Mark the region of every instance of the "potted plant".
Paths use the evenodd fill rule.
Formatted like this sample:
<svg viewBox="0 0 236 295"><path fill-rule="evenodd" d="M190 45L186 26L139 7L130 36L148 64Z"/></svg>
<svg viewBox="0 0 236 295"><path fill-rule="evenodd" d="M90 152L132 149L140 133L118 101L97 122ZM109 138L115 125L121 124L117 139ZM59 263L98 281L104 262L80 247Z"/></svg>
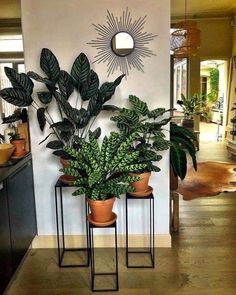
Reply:
<svg viewBox="0 0 236 295"><path fill-rule="evenodd" d="M105 223L110 221L113 215L112 208L115 198L126 192L133 192L134 188L130 186L130 182L138 181L138 177L129 175L129 172L144 169L146 168L146 163L136 163L139 156L139 151L130 151L130 147L137 136L137 134L132 134L125 138L120 134L115 132L111 132L110 137L105 136L100 146L97 139L92 132L89 132L89 141L81 140L79 150L71 147L65 147L65 151L73 158L70 161L70 167L63 168L63 172L76 178L73 185L79 188L72 195L77 195L86 194L91 212L91 217L94 222Z"/></svg>
<svg viewBox="0 0 236 295"><path fill-rule="evenodd" d="M0 96L8 102L19 107L32 106L36 111L40 129L43 131L47 122L51 131L41 143L53 137L53 140L49 141L46 146L53 150L53 154L67 158L68 156L63 148L66 146L77 148L80 138L86 138L88 132L92 129L94 121L101 111L112 111L116 109L116 106L106 104L111 98L124 75L120 76L112 82L105 82L99 88L99 79L97 74L90 68L90 64L87 57L84 53L80 53L74 62L69 73L61 69L58 61L55 55L48 48L43 48L41 52L40 61L40 66L45 75L42 76L30 70L27 74L23 73L19 74L13 69L5 67L5 72L13 87L0 90ZM34 84L33 80L43 84L43 89L37 93L37 99L33 97ZM55 108L56 105L60 119L54 119L50 111ZM99 128L93 130L96 137L100 137L101 129Z"/></svg>
<svg viewBox="0 0 236 295"><path fill-rule="evenodd" d="M187 171L187 155L189 155L192 161L194 169L197 170L196 151L195 146L196 138L194 134L190 131L184 127L178 125L173 122L170 122L170 168L171 173L170 182L170 186L171 190L176 190L178 186L178 177L183 180L185 178Z"/></svg>
<svg viewBox="0 0 236 295"><path fill-rule="evenodd" d="M203 98L197 94L195 94L192 96L184 96L182 93L181 95L181 100L178 100L177 103L178 104L182 107L184 115L184 119L182 121L182 125L192 131L194 131L194 116L202 114L203 110L204 102Z"/></svg>
<svg viewBox="0 0 236 295"><path fill-rule="evenodd" d="M159 172L160 168L153 164L153 162L159 161L163 158L158 152L169 149L169 141L165 138L165 134L163 128L170 120L170 117L166 118L162 116L169 111L164 108L157 108L150 111L146 103L135 95L129 95L130 108L120 108L118 115L111 117L112 121L116 122L118 128L122 135L125 137L135 133L139 135L135 140L131 148L130 147L131 152L138 151L139 153L138 163L147 163L147 167L134 171L140 175L141 182L136 182L133 184L135 187L137 192L143 192L147 191L149 178L152 171Z"/></svg>
<svg viewBox="0 0 236 295"><path fill-rule="evenodd" d="M23 138L21 138L20 134L18 132L17 127L14 127L14 132L7 134L9 135L10 143L15 147L14 151L12 155L12 157L19 158L24 157L26 153L25 146L25 139Z"/></svg>

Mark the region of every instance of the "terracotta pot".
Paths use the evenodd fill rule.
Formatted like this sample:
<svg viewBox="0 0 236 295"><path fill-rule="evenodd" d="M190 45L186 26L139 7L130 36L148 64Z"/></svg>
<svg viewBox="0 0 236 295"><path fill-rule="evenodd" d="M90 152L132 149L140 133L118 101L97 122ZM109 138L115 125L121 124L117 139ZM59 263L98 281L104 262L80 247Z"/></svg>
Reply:
<svg viewBox="0 0 236 295"><path fill-rule="evenodd" d="M184 127L190 131L193 132L194 130L194 120L192 119L188 119L186 118L181 121L183 127Z"/></svg>
<svg viewBox="0 0 236 295"><path fill-rule="evenodd" d="M75 180L76 178L74 176L66 175L68 174L63 174L60 178L61 182L65 183L66 184L72 184ZM70 167L69 160L70 159L66 159L60 158L60 162L63 168L67 168Z"/></svg>
<svg viewBox="0 0 236 295"><path fill-rule="evenodd" d="M105 200L92 200L88 198L88 203L90 208L92 219L93 221L101 223L110 221L113 217L112 211L114 202L115 202L115 197Z"/></svg>
<svg viewBox="0 0 236 295"><path fill-rule="evenodd" d="M150 176L151 174L151 172L146 172L142 173L130 173L131 176L139 176L140 178L140 180L135 182L130 183L130 185L134 187L135 188L135 192L144 192L148 190L149 188L149 184L148 186Z"/></svg>
<svg viewBox="0 0 236 295"><path fill-rule="evenodd" d="M20 139L16 140L11 140L11 144L15 147L15 149L13 153L13 156L18 157L24 156L26 154L25 145L25 139Z"/></svg>

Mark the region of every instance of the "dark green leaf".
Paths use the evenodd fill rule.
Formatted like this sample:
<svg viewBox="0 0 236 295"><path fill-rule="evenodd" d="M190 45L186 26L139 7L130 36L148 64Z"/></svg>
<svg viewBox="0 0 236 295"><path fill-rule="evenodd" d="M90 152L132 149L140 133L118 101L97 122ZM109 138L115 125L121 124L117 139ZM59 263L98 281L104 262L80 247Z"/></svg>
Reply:
<svg viewBox="0 0 236 295"><path fill-rule="evenodd" d="M40 129L42 130L40 131L43 131L46 124L46 120L45 116L44 112L45 114L45 108L40 108L38 109L37 110L37 117Z"/></svg>
<svg viewBox="0 0 236 295"><path fill-rule="evenodd" d="M0 96L9 103L19 107L25 107L31 105L33 101L31 96L23 90L15 88L6 88L1 90L0 91Z"/></svg>
<svg viewBox="0 0 236 295"><path fill-rule="evenodd" d="M39 145L46 141L50 136L56 134L53 132L49 134L39 143Z"/></svg>
<svg viewBox="0 0 236 295"><path fill-rule="evenodd" d="M37 92L38 97L41 103L45 104L49 104L51 102L52 98L52 93L50 92Z"/></svg>
<svg viewBox="0 0 236 295"><path fill-rule="evenodd" d="M43 48L41 54L40 60L40 64L41 68L48 77L48 78L54 82L56 82L58 79L60 73L60 69L58 61L56 57L49 49L45 48Z"/></svg>
<svg viewBox="0 0 236 295"><path fill-rule="evenodd" d="M69 131L74 131L74 127L73 125L68 119L64 118L63 121L57 122L51 125L50 128L55 128L59 130L60 131L68 132Z"/></svg>
<svg viewBox="0 0 236 295"><path fill-rule="evenodd" d="M100 137L101 133L101 128L99 127L97 128L92 132L93 136L97 139Z"/></svg>
<svg viewBox="0 0 236 295"><path fill-rule="evenodd" d="M85 83L88 83L88 80L90 76L90 64L87 57L84 53L80 53L79 55L74 62L74 63L71 70L71 75L77 88L81 85Z"/></svg>
<svg viewBox="0 0 236 295"><path fill-rule="evenodd" d="M52 81L47 78L44 78L42 77L36 73L32 71L29 71L27 74L28 76L37 81L45 84L49 86L54 87L55 83L55 82Z"/></svg>
<svg viewBox="0 0 236 295"><path fill-rule="evenodd" d="M58 85L62 95L67 99L69 98L72 93L74 89L73 80L71 76L65 71L60 71L59 79L58 81Z"/></svg>
<svg viewBox="0 0 236 295"><path fill-rule="evenodd" d="M82 92L81 90L81 96L82 100L88 100L97 95L99 86L99 79L96 73L92 70L90 72L90 77L89 81L86 85L86 89L84 88Z"/></svg>
<svg viewBox="0 0 236 295"><path fill-rule="evenodd" d="M25 74L24 73L18 74L14 69L7 67L4 68L6 75L10 81L13 87L18 89L23 90L28 94L30 95L32 94L34 85L30 78Z"/></svg>
<svg viewBox="0 0 236 295"><path fill-rule="evenodd" d="M120 108L114 105L103 105L101 109L101 110L115 112L115 111L119 111L120 109Z"/></svg>
<svg viewBox="0 0 236 295"><path fill-rule="evenodd" d="M106 82L103 84L102 85L99 90L99 97L102 101L103 105L106 101L110 100L112 96L115 92L116 88L120 83L122 79L125 75L121 75L113 82Z"/></svg>
<svg viewBox="0 0 236 295"><path fill-rule="evenodd" d="M55 149L62 149L64 145L62 141L56 140L50 142L45 146L48 148L57 150Z"/></svg>

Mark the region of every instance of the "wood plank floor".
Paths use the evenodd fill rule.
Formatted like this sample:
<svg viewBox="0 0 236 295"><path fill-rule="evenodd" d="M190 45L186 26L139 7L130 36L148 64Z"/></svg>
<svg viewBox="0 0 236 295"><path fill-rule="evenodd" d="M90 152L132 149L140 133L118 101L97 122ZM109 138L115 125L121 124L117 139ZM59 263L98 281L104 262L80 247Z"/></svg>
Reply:
<svg viewBox="0 0 236 295"><path fill-rule="evenodd" d="M126 269L124 248L119 250L119 260L120 292L103 292L99 294L152 295L170 295L174 294L189 295L231 295L236 294L236 193L223 193L214 197L201 198L190 201L180 201L180 228L179 233L173 233L173 247L169 249L160 248L156 249L156 269ZM76 295L93 294L90 290L90 274L88 268L58 268L56 250L49 249L45 250L31 250L5 294L10 295ZM208 146L202 146L198 156L202 160L208 160L208 154L211 160L234 161L230 159L222 146L213 147L208 144ZM109 254L109 250L101 249L101 253Z"/></svg>

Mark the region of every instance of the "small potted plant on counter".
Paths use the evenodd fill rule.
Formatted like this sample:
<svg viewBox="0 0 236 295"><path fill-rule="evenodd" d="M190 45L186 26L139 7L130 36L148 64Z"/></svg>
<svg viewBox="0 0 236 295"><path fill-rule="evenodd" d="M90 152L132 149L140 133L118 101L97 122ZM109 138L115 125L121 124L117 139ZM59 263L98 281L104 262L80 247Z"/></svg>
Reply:
<svg viewBox="0 0 236 295"><path fill-rule="evenodd" d="M17 127L14 127L14 132L10 133L9 134L10 143L15 147L14 151L12 155L12 158L21 158L25 156L27 152L25 149L25 139L23 138L21 138L20 134L18 132Z"/></svg>

